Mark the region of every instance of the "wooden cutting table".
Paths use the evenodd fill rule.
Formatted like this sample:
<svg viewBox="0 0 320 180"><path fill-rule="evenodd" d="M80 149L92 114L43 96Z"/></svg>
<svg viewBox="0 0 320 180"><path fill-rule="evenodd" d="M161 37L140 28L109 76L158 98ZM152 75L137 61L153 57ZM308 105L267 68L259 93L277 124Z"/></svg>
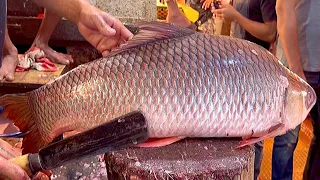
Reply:
<svg viewBox="0 0 320 180"><path fill-rule="evenodd" d="M30 91L38 88L52 81L66 72L66 65L56 64L58 70L54 72L44 72L32 69L29 70L24 72L15 72L15 80L11 82L7 81L3 82L0 82L0 95L11 93L21 93Z"/></svg>

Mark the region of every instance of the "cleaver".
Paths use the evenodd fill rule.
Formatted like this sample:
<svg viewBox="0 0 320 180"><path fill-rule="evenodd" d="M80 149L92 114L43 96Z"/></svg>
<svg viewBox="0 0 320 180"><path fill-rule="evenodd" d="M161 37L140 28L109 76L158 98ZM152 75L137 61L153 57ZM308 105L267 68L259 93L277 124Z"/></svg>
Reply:
<svg viewBox="0 0 320 180"><path fill-rule="evenodd" d="M39 152L34 154L26 154L9 160L18 165L25 170L30 177L43 170L51 170L62 165L90 156L93 156L136 145L147 140L149 136L145 116L139 111L135 111L98 126L78 134L66 138L57 142L55 142L39 150Z"/></svg>

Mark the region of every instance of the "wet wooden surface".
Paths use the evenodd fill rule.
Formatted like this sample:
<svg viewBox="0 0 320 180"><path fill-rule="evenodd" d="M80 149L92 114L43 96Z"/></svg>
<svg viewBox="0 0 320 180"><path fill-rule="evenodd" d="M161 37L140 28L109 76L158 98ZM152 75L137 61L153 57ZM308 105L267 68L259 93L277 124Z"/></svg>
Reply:
<svg viewBox="0 0 320 180"><path fill-rule="evenodd" d="M241 138L188 138L181 141L165 146L157 148L128 148L121 150L112 152L107 154L106 159L107 174L109 179L129 179L142 180L146 179L150 180L167 179L173 179L177 180L188 179L193 180L197 179L226 180L249 180L253 179L254 155L254 150L253 145L242 148L236 148L239 144Z"/></svg>
<svg viewBox="0 0 320 180"><path fill-rule="evenodd" d="M24 72L15 72L15 80L10 82L9 81L1 82L0 84L1 88L9 87L28 88L36 88L46 84L52 81L58 77L63 74L66 67L65 65L57 64L56 65L58 70L54 72L44 72L32 69L29 70Z"/></svg>

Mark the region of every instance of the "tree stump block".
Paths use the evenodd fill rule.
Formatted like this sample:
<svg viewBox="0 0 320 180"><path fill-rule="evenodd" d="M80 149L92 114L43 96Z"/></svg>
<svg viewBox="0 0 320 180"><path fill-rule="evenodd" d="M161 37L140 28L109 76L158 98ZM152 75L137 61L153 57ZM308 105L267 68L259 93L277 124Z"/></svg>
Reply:
<svg viewBox="0 0 320 180"><path fill-rule="evenodd" d="M238 144L239 146L240 139L224 139L217 138L206 139L186 139L164 147L154 148L129 148L107 154L106 155L106 164L108 176L108 180L122 179L135 180L158 180L162 179L175 180L193 180L197 179L228 180L249 180L253 179L254 167L254 150L253 146L249 146L239 149L235 149Z"/></svg>

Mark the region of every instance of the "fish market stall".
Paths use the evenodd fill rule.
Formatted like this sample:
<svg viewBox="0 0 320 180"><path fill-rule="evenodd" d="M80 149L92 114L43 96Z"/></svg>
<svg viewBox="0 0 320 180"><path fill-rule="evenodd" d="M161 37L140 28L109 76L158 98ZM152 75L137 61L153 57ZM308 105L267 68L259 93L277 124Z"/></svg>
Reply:
<svg viewBox="0 0 320 180"><path fill-rule="evenodd" d="M254 149L253 143L276 135L298 125L303 118L293 122L288 121L293 115L306 116L311 106L315 101L315 95L310 86L285 69L267 50L250 42L225 36L212 36L160 22L146 22L139 25L134 38L114 51L107 57L98 60L100 54L83 40L73 25L63 19L55 30L51 43L63 49L75 59L76 65L87 63L81 66L61 68L57 75L37 87L29 93L13 92L0 98L0 106L4 108L2 115L14 122L24 134L22 153L36 153L32 162L37 163L36 168L46 167L53 170L52 179L220 179L249 180L253 179ZM126 128L111 128L96 132L91 132L91 136L80 133L65 139L59 139L62 133L89 129L133 111L141 111L145 118L145 135L154 138L172 137L165 140L161 140L148 147L132 147L114 151L115 147L121 147L123 138L136 146L141 145ZM13 41L17 44L29 45L36 34L34 30L41 22L41 9L30 15L29 8L26 15L13 14L10 10L9 30L17 35ZM116 7L126 11L119 13L132 18L117 16L122 20L130 23L142 17L153 17L151 11L155 13L155 6L147 0L135 4L144 12L140 13L129 3L118 4L114 7L105 7L101 9L117 14ZM81 159L84 154L95 148L101 150L99 156ZM291 101L300 101L304 108L300 112L298 106L286 106ZM180 139L181 137L231 137L227 138ZM98 6L112 4L105 1L92 1ZM118 125L125 122L124 117L113 122ZM99 140L111 140L113 144L104 144ZM68 159L77 161L60 166ZM27 5L28 1L23 1L23 8L35 6ZM128 13L129 9L134 10L131 17ZM73 143L72 138L79 138L77 142ZM22 62L21 71L25 70ZM16 82L20 85L27 82ZM60 167L53 166L56 162ZM41 54L40 50L33 50ZM245 141L240 142L243 136ZM49 82L59 76L55 81ZM136 123L132 127L137 128Z"/></svg>

